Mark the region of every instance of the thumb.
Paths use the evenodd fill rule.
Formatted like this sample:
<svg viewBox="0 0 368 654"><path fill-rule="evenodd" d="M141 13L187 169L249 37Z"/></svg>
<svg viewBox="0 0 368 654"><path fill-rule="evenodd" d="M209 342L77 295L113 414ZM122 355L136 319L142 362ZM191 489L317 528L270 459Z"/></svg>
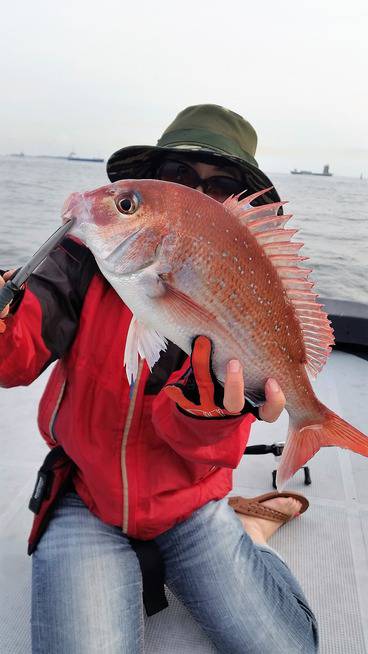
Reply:
<svg viewBox="0 0 368 654"><path fill-rule="evenodd" d="M276 380L270 377L265 384L265 390L266 400L259 410L259 414L261 419L267 422L272 422L276 421L285 407L286 402L284 394Z"/></svg>
<svg viewBox="0 0 368 654"><path fill-rule="evenodd" d="M172 384L168 384L163 387L163 390L168 397L176 403L180 405L184 400L185 402L185 397L181 389L176 386Z"/></svg>

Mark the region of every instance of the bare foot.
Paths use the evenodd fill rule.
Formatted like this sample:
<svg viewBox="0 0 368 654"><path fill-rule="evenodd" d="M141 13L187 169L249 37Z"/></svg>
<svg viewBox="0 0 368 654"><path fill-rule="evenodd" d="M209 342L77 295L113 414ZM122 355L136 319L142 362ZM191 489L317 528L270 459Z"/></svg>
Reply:
<svg viewBox="0 0 368 654"><path fill-rule="evenodd" d="M265 544L269 539L279 528L283 523L282 521L276 522L263 518L250 516L236 512L237 517L241 520L245 530L255 543L260 544ZM291 497L280 497L262 502L261 504L294 517L299 513L302 506L301 502Z"/></svg>

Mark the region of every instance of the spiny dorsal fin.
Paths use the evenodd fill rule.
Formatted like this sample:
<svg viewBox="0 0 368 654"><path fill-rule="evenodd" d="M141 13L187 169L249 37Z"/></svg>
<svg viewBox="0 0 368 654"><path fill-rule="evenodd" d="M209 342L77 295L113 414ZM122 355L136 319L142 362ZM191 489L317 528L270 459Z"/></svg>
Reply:
<svg viewBox="0 0 368 654"><path fill-rule="evenodd" d="M297 255L304 243L291 241L292 237L297 233L298 229L285 229L285 225L293 215L278 215L279 208L286 202L277 202L254 207L249 206L251 202L272 189L265 189L238 201L239 196L230 196L223 204L253 235L275 268L285 290L286 296L293 307L300 324L303 337L307 370L314 376L318 374L324 365L334 343L333 332L330 321L323 309L323 305L316 302L317 294L311 291L315 283L307 278L312 269L302 268L299 263L309 258Z"/></svg>

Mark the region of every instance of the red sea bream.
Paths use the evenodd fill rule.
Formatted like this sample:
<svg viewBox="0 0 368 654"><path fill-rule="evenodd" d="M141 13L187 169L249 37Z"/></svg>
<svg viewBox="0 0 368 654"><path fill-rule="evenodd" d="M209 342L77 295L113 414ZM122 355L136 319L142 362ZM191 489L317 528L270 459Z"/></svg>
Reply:
<svg viewBox="0 0 368 654"><path fill-rule="evenodd" d="M170 339L189 355L193 338L202 333L213 341L213 367L218 380L224 382L226 363L236 357L243 365L247 398L256 403L262 401L265 382L269 377L275 378L283 390L290 419L288 437L277 475L278 489L323 446L338 446L368 456L368 438L324 406L315 396L307 372L315 376L325 364L333 343L333 333L327 316L312 290L313 284L308 278L309 270L300 265L303 259L299 254L302 243L291 240L297 230L284 227L292 216L278 215L282 202L255 207L250 205L262 192L241 200L232 196L222 204L199 192L181 185L155 180L123 180L90 192L72 194L64 204L63 219L76 218L71 234L83 241L93 253L102 273L133 313L126 344L125 363L129 382L136 378L139 357L145 358L151 369Z"/></svg>

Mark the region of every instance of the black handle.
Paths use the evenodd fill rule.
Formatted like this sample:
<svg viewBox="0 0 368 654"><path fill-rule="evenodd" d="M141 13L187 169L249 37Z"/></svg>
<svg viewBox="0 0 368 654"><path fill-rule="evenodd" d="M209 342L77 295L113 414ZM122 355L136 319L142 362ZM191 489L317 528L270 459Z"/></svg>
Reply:
<svg viewBox="0 0 368 654"><path fill-rule="evenodd" d="M245 450L245 454L263 454L272 453L272 446L261 444L260 445L248 446L247 446Z"/></svg>
<svg viewBox="0 0 368 654"><path fill-rule="evenodd" d="M271 453L275 456L281 456L282 454L285 443L283 441L278 443L274 443L270 445L261 444L252 446L247 446L245 450L244 454L249 454L254 455Z"/></svg>

